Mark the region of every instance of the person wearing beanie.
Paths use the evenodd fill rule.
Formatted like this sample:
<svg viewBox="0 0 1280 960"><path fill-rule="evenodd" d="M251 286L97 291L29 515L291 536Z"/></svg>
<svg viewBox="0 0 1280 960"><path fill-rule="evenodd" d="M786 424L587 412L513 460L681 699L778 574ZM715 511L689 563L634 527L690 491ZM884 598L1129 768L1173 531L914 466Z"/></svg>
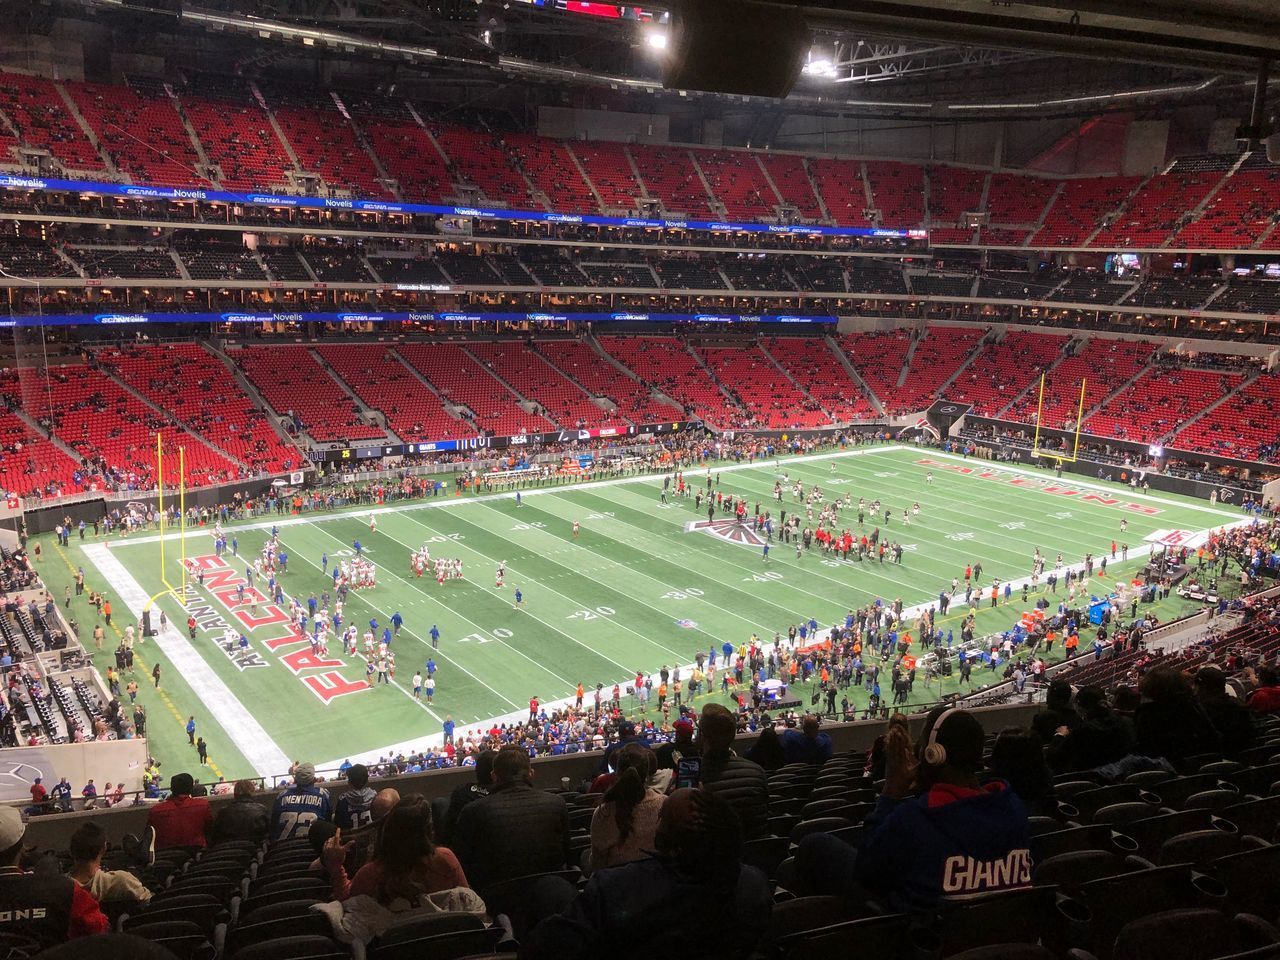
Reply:
<svg viewBox="0 0 1280 960"><path fill-rule="evenodd" d="M59 945L73 938L106 933L111 925L92 894L65 875L26 872L20 867L26 828L20 812L16 807L0 806L0 918L25 917L20 922L5 925L7 932L19 933L36 941L42 949Z"/></svg>
<svg viewBox="0 0 1280 960"><path fill-rule="evenodd" d="M277 796L272 811L272 843L306 837L312 823L318 820L332 820L333 807L329 793L325 788L317 786L314 764L309 763L298 763L294 770L295 785L284 790Z"/></svg>
<svg viewBox="0 0 1280 960"><path fill-rule="evenodd" d="M957 707L937 707L927 716L919 745L914 751L905 717L894 717L885 736L886 770L885 786L874 810L866 817L864 839L857 850L823 833L804 838L797 852L797 869L807 893L845 894L857 884L887 901L892 911L928 912L944 901L1031 885L1030 827L1024 805L1004 781L978 782L983 760L984 732L974 715Z"/></svg>
<svg viewBox="0 0 1280 960"><path fill-rule="evenodd" d="M170 796L156 805L149 811L147 825L155 831L155 849L160 850L182 847L202 849L207 845L207 837L214 821L209 802L206 798L192 796L194 781L190 774L180 772L172 777L170 783Z"/></svg>
<svg viewBox="0 0 1280 960"><path fill-rule="evenodd" d="M696 756L697 750L693 737L695 727L693 721L684 716L673 724L674 738L671 742L659 745L656 750L657 765L660 770L676 770L681 757Z"/></svg>

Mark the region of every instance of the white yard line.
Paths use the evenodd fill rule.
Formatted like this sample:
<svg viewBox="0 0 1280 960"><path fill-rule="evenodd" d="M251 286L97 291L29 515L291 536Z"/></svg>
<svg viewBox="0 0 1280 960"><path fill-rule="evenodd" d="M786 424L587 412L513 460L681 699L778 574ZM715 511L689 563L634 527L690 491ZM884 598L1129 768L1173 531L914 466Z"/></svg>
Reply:
<svg viewBox="0 0 1280 960"><path fill-rule="evenodd" d="M222 726L230 739L250 763L259 776L270 777L288 770L291 760L269 736L266 731L220 677L212 669L180 631L171 625L155 637L157 645L208 710L211 717ZM105 544L88 544L81 549L139 621L150 597Z"/></svg>
<svg viewBox="0 0 1280 960"><path fill-rule="evenodd" d="M234 521L225 528L230 536L242 531L264 530L347 519L356 516L366 518L421 510L449 508L474 503L513 499L516 490L493 494L433 497L424 502L364 509L341 508L330 513L308 512L297 516L279 517L246 524ZM639 483L661 483L664 474L659 472L612 479L525 489L519 491L522 498ZM814 461L874 455L878 453L913 449L899 445L891 445L818 454L775 458L781 468L792 461ZM110 538L121 545L148 544L177 541L181 536L180 532L142 536ZM747 470L771 469L774 461L763 457L753 463L741 463L709 468L714 473L729 473ZM687 477L704 476L707 468L695 466L682 468ZM194 530L188 530L188 536L201 534Z"/></svg>

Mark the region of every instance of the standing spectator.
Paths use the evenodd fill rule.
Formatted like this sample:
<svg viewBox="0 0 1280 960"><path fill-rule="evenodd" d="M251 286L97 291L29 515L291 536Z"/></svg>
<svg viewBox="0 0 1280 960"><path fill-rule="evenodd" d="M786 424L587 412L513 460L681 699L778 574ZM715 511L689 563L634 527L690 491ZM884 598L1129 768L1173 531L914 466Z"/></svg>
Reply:
<svg viewBox="0 0 1280 960"><path fill-rule="evenodd" d="M499 751L494 760L494 785L486 796L466 805L458 817L453 844L464 869L477 889L522 875L563 869L570 859L568 809L562 797L534 789L529 755L522 747L508 746Z"/></svg>
<svg viewBox="0 0 1280 960"><path fill-rule="evenodd" d="M727 708L718 704L709 704L703 708L699 722L699 740L701 757L700 778L702 787L721 797L737 812L744 838L753 839L764 835L768 813L768 778L761 766L736 754L732 748L736 732L736 721Z"/></svg>
<svg viewBox="0 0 1280 960"><path fill-rule="evenodd" d="M590 866L593 871L644 858L652 850L659 817L665 797L647 784L656 771L656 756L648 747L633 743L623 748L616 756L616 778L593 813L590 830L591 839Z"/></svg>
<svg viewBox="0 0 1280 960"><path fill-rule="evenodd" d="M153 806L148 815L148 827L155 830L155 849L162 850L178 847L203 848L207 845L207 835L213 823L213 816L208 800L202 797L193 797L194 781L190 774L182 773L172 776L170 783L170 797Z"/></svg>
<svg viewBox="0 0 1280 960"><path fill-rule="evenodd" d="M17 807L0 807L0 916L11 918L20 915L27 918L11 929L35 940L42 949L58 945L70 939L109 932L109 921L92 895L70 878L63 875L25 872L19 864L23 851L26 826Z"/></svg>
<svg viewBox="0 0 1280 960"><path fill-rule="evenodd" d="M74 863L67 874L80 886L89 892L99 903L122 902L146 903L152 898L152 892L127 870L111 871L103 870L101 861L108 847L105 831L97 823L85 823L70 836L69 849Z"/></svg>
<svg viewBox="0 0 1280 960"><path fill-rule="evenodd" d="M213 843L235 840L245 840L259 842L267 837L270 824L267 808L254 799L255 786L252 781L240 780L234 784L232 802L220 807L212 826L211 839Z"/></svg>

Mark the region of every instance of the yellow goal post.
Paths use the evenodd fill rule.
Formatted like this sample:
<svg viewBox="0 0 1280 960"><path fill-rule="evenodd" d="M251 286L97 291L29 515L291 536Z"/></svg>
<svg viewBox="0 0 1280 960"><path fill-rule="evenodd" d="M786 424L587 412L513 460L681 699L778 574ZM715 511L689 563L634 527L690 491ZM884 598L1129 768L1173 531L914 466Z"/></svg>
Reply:
<svg viewBox="0 0 1280 960"><path fill-rule="evenodd" d="M1077 462L1087 386L1087 379L1081 379L1080 390L1072 448L1069 456L1063 451L1047 449L1041 446L1042 419L1046 385L1046 374L1042 372L1039 383L1039 392L1032 452L1033 457L1054 461L1058 464Z"/></svg>

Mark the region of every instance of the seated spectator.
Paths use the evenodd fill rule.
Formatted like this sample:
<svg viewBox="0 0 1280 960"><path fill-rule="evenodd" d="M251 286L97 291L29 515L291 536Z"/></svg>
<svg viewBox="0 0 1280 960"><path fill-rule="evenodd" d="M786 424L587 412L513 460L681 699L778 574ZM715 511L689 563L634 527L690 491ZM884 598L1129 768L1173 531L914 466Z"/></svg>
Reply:
<svg viewBox="0 0 1280 960"><path fill-rule="evenodd" d="M694 723L688 719L682 717L673 724L674 736L670 742L659 745L655 750L658 769L676 770L681 757L695 756L698 751L693 739L694 729Z"/></svg>
<svg viewBox="0 0 1280 960"><path fill-rule="evenodd" d="M1107 705L1104 692L1098 687L1086 687L1077 692L1076 703L1079 721L1074 727L1060 726L1054 733L1046 748L1046 757L1051 768L1057 772L1089 770L1117 762L1131 753L1134 747L1133 723L1127 718L1117 715Z"/></svg>
<svg viewBox="0 0 1280 960"><path fill-rule="evenodd" d="M786 764L786 758L782 742L773 723L767 721L762 727L755 743L748 750L746 754L747 759L758 764L767 772L774 772Z"/></svg>
<svg viewBox="0 0 1280 960"><path fill-rule="evenodd" d="M815 716L808 714L802 718L800 730L788 729L782 734L781 739L786 763L802 763L820 765L832 757L833 750L830 736L819 731L819 719Z"/></svg>
<svg viewBox="0 0 1280 960"><path fill-rule="evenodd" d="M474 769L476 783L459 785L450 794L442 832L442 838L451 840L458 819L463 809L472 802L488 795L492 782L493 766L496 750L484 750L477 754Z"/></svg>
<svg viewBox="0 0 1280 960"><path fill-rule="evenodd" d="M1149 757L1165 759L1181 772L1189 772L1185 760L1195 754L1220 752L1222 746L1220 736L1194 695L1186 677L1175 668L1161 667L1149 671L1142 679L1140 689L1142 699L1135 713L1136 752Z"/></svg>
<svg viewBox="0 0 1280 960"><path fill-rule="evenodd" d="M23 851L26 826L17 807L0 806L0 917L12 918L19 915L29 918L13 925L5 924L6 930L35 940L43 948L55 946L73 938L106 933L110 924L93 895L69 877L63 875L25 872L19 864Z"/></svg>
<svg viewBox="0 0 1280 960"><path fill-rule="evenodd" d="M1271 667L1262 667L1257 672L1258 686L1249 697L1247 701L1247 707L1252 713L1269 714L1280 714L1280 672Z"/></svg>
<svg viewBox="0 0 1280 960"><path fill-rule="evenodd" d="M265 806L254 799L255 787L253 781L241 780L234 784L232 803L222 805L214 819L211 837L213 843L237 840L262 841L267 837L270 824L268 812Z"/></svg>
<svg viewBox="0 0 1280 960"><path fill-rule="evenodd" d="M300 763L293 769L294 784L277 795L272 808L272 841L277 842L297 838L304 838L312 822L332 819L333 807L328 790L317 785L314 765L310 763Z"/></svg>
<svg viewBox="0 0 1280 960"><path fill-rule="evenodd" d="M590 866L593 871L644 858L652 852L659 814L665 800L665 796L647 785L656 770L656 759L651 749L632 742L616 754L617 778L593 813L591 824Z"/></svg>
<svg viewBox="0 0 1280 960"><path fill-rule="evenodd" d="M522 945L521 956L529 959L580 960L608 955L616 960L662 957L666 960L743 955L758 945L765 933L772 904L768 882L757 868L741 865L742 831L734 810L721 796L704 790L678 789L664 803L655 837L656 855L593 874L580 896L561 878L551 878L539 892L545 900L560 897L560 910L539 923Z"/></svg>
<svg viewBox="0 0 1280 960"><path fill-rule="evenodd" d="M354 764L347 772L348 789L339 799L335 807L335 823L342 829L355 830L368 825L372 822L371 806L377 793L369 786L369 770L364 764Z"/></svg>
<svg viewBox="0 0 1280 960"><path fill-rule="evenodd" d="M1079 721L1079 715L1071 703L1072 693L1070 684L1064 680L1052 680L1049 685L1046 694L1045 708L1032 719L1032 729L1040 738L1042 743L1048 744L1060 727L1065 727L1070 731Z"/></svg>
<svg viewBox="0 0 1280 960"><path fill-rule="evenodd" d="M703 788L721 797L737 812L744 837L751 839L764 835L768 816L768 781L764 769L757 764L737 755L732 748L736 732L736 722L729 710L718 704L709 704L703 708L699 722L699 744L701 757L700 782Z"/></svg>
<svg viewBox="0 0 1280 960"><path fill-rule="evenodd" d="M1004 780L1029 811L1049 813L1054 807L1053 780L1045 761L1044 749L1037 735L1027 730L1013 728L1000 732L993 747L987 773L982 779L984 783L993 780Z"/></svg>
<svg viewBox="0 0 1280 960"><path fill-rule="evenodd" d="M1027 886L1031 883L1030 828L1023 803L1004 781L978 782L985 740L977 718L961 708L937 707L927 717L919 746L914 752L905 718L894 717L885 736L886 776L881 798L866 820L864 838L858 850L827 834L805 836L797 852L797 868L804 887L810 892L846 895L860 884L871 893L885 898L891 910L914 912L934 910L941 900Z"/></svg>
<svg viewBox="0 0 1280 960"><path fill-rule="evenodd" d="M468 803L459 815L453 842L455 851L476 889L519 876L562 869L570 860L568 807L562 797L535 789L529 755L522 747L508 746L499 751L494 759L493 776L494 784L487 795Z"/></svg>
<svg viewBox="0 0 1280 960"><path fill-rule="evenodd" d="M148 814L147 825L155 830L155 849L162 850L179 847L194 848L203 848L207 846L207 835L213 823L213 816L208 799L193 797L194 780L190 774L182 773L172 776L170 783L170 796L152 807Z"/></svg>
<svg viewBox="0 0 1280 960"><path fill-rule="evenodd" d="M151 899L152 893L135 875L127 871L106 871L101 868L101 862L108 845L105 831L95 823L86 823L73 832L69 841L69 850L74 862L68 875L95 898L101 904L120 901L145 903Z"/></svg>
<svg viewBox="0 0 1280 960"><path fill-rule="evenodd" d="M1235 757L1239 752L1252 746L1256 738L1252 719L1246 706L1227 689L1227 678L1225 673L1217 667L1207 666L1201 668L1196 674L1194 686L1196 697L1219 736L1222 753L1226 757Z"/></svg>
<svg viewBox="0 0 1280 960"><path fill-rule="evenodd" d="M371 860L359 869L349 883L343 883L345 861L351 843L342 841L341 828L337 828L323 848L322 858L325 867L334 879L334 898L340 900L363 895L372 897L380 904L397 912L414 909L423 897L443 890L469 886L465 873L453 852L434 843L431 807L424 797L415 795L403 799L386 817Z"/></svg>

